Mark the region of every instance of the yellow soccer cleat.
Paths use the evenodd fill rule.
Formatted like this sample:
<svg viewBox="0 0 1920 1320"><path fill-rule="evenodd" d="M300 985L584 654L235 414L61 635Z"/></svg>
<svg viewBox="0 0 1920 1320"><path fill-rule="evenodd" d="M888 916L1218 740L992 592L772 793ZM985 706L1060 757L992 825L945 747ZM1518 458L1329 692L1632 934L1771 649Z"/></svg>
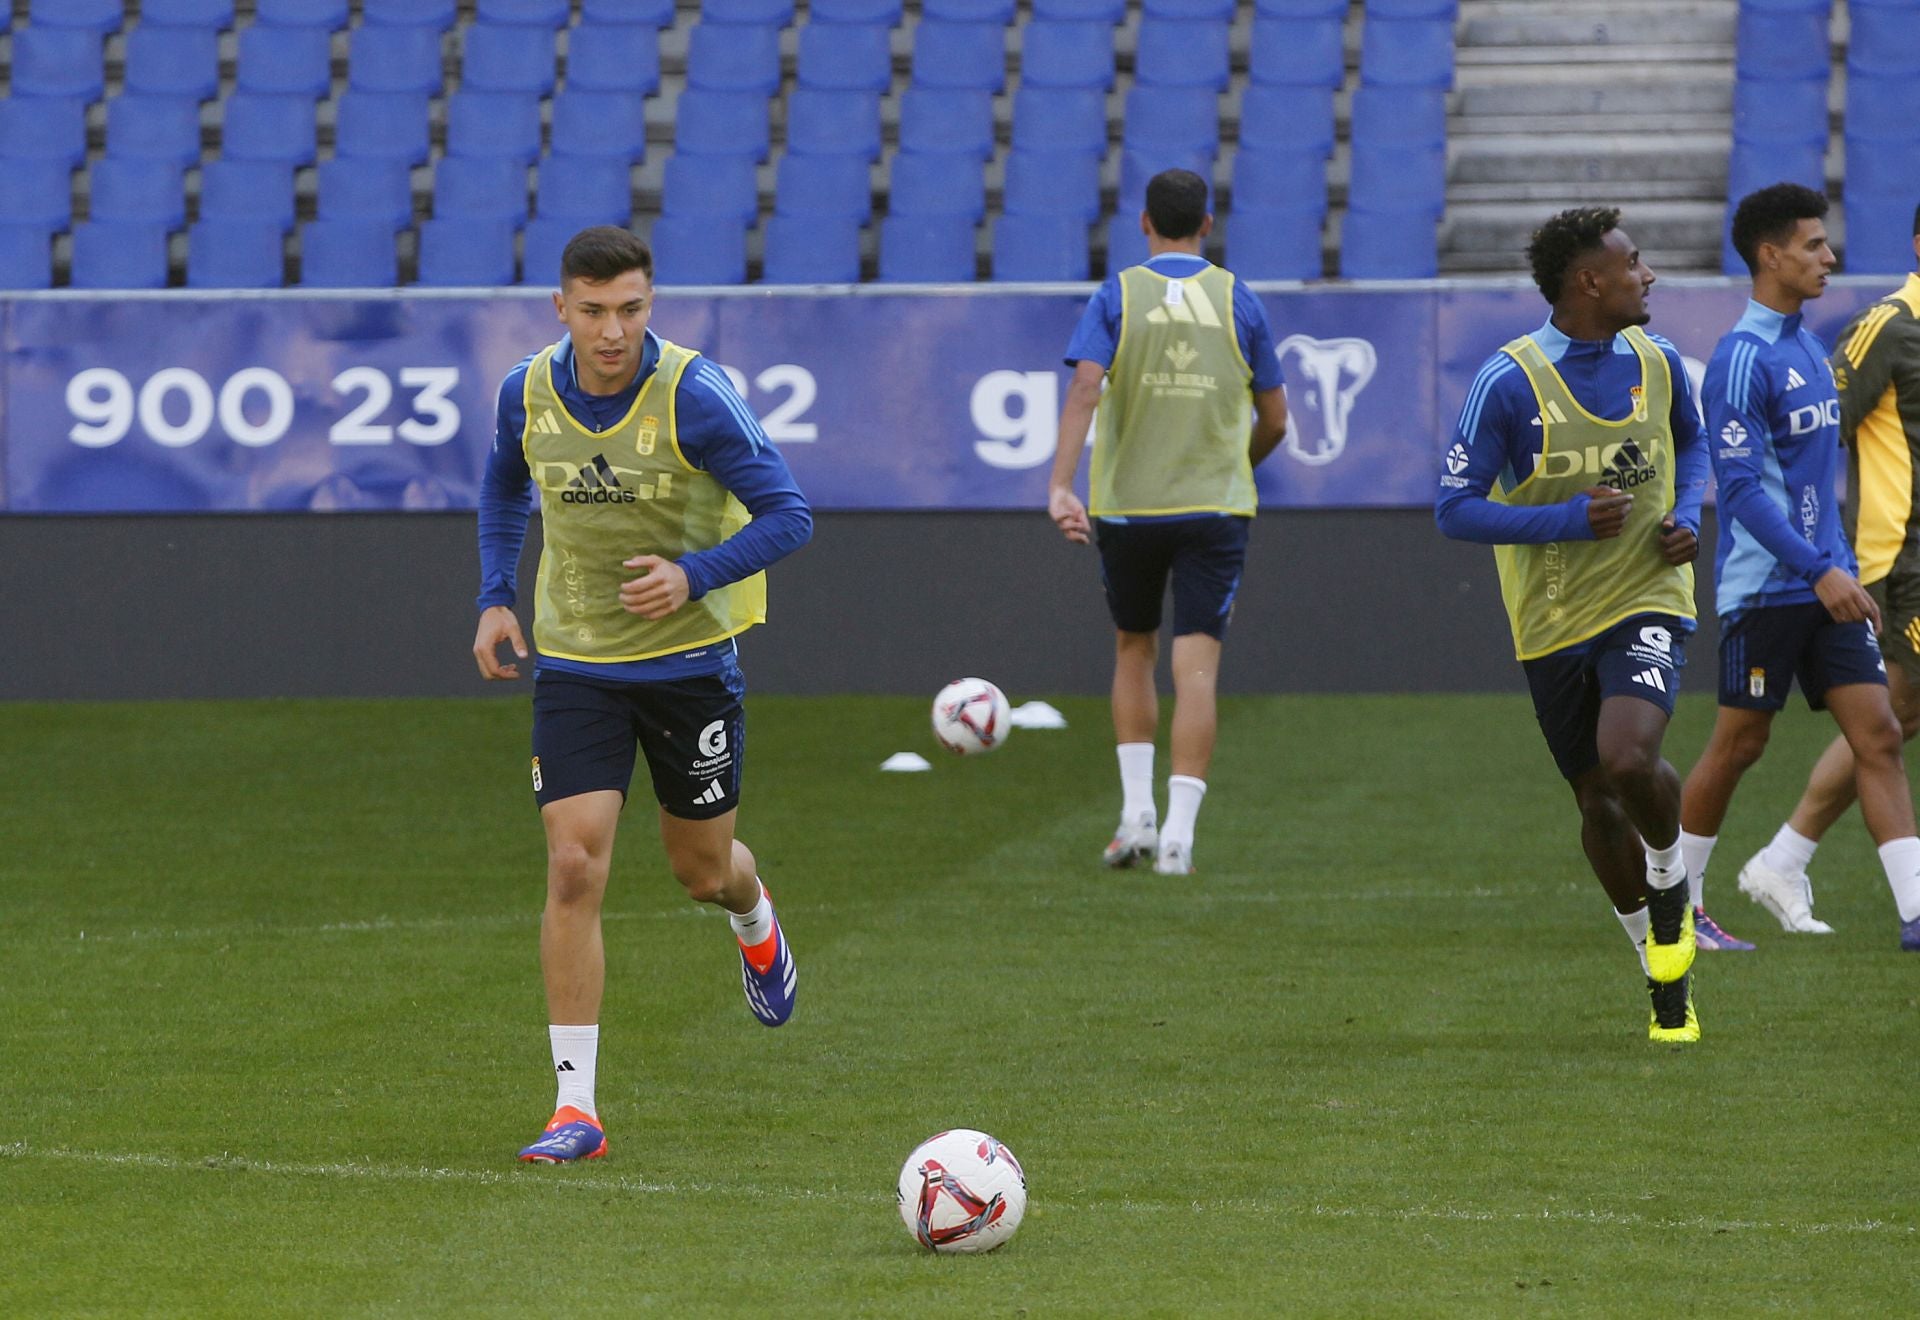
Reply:
<svg viewBox="0 0 1920 1320"><path fill-rule="evenodd" d="M1652 1009L1649 1027L1649 1040L1655 1043L1682 1044L1699 1042L1700 1026L1692 997L1690 975L1676 981L1663 983L1648 979L1648 988Z"/></svg>
<svg viewBox="0 0 1920 1320"><path fill-rule="evenodd" d="M1693 914L1686 885L1684 881L1665 890L1653 890L1649 897L1650 930L1645 948L1648 972L1653 980L1664 983L1676 982L1687 975L1694 961L1697 949Z"/></svg>

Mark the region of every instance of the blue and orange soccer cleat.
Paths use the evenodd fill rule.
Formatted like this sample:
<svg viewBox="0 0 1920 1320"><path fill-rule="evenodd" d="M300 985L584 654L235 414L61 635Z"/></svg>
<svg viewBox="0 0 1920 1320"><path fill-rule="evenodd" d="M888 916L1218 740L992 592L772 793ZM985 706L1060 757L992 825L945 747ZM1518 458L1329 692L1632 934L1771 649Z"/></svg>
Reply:
<svg viewBox="0 0 1920 1320"><path fill-rule="evenodd" d="M749 1008L760 1022L769 1027L779 1027L791 1017L796 997L797 969L776 914L772 934L751 948L741 944L742 981Z"/></svg>
<svg viewBox="0 0 1920 1320"><path fill-rule="evenodd" d="M1699 906L1694 906L1696 948L1702 951L1753 951L1757 947L1753 944L1735 937L1725 930Z"/></svg>
<svg viewBox="0 0 1920 1320"><path fill-rule="evenodd" d="M569 1104L558 1109L546 1127L542 1138L519 1152L519 1160L532 1163L553 1164L583 1159L597 1159L606 1156L608 1146L603 1129L598 1119Z"/></svg>

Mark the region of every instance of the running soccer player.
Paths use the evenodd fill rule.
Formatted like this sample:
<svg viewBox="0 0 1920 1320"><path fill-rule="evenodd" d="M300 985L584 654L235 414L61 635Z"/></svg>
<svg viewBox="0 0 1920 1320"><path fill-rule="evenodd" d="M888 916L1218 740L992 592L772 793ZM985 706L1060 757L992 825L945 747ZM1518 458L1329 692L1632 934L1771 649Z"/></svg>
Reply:
<svg viewBox="0 0 1920 1320"><path fill-rule="evenodd" d="M1732 239L1753 272L1753 300L1708 367L1706 394L1722 510L1717 608L1724 622L1719 715L1710 744L1686 783L1683 844L1703 870L1739 778L1763 753L1770 725L1797 674L1811 706L1831 710L1842 732L1817 763L1793 816L1739 872L1739 889L1768 909L1788 932L1829 933L1832 927L1813 916L1806 867L1823 832L1858 798L1897 903L1901 949L1920 952L1920 845L1900 746L1920 725L1920 551L1914 546L1914 505L1920 450L1920 275L1844 327L1830 368L1822 346L1801 324L1800 307L1823 292L1834 258L1825 241L1823 196L1783 183L1746 197L1736 210ZM1840 441L1849 444L1852 500L1843 537L1834 480ZM1873 636L1885 619L1884 644L1898 664L1889 672Z"/></svg>
<svg viewBox="0 0 1920 1320"><path fill-rule="evenodd" d="M1257 296L1199 254L1212 225L1204 179L1177 168L1155 175L1147 185L1141 224L1150 248L1147 261L1111 275L1089 301L1065 355L1074 372L1061 416L1049 492L1049 515L1070 542L1097 541L1116 645L1111 701L1123 800L1118 828L1102 857L1108 867L1128 867L1151 858L1157 874L1191 874L1196 823L1216 736L1216 683L1222 645L1239 583L1257 499L1252 471L1286 434L1286 403L1271 330ZM1172 667L1175 695L1165 822L1160 825L1154 803L1153 766L1159 709L1154 677L1168 577L1174 597ZM1097 409L1099 428L1089 484L1090 519L1072 484Z"/></svg>
<svg viewBox="0 0 1920 1320"><path fill-rule="evenodd" d="M783 461L719 366L647 328L654 303L652 252L624 228L595 227L575 235L563 252L555 307L567 336L518 363L500 386L496 434L479 495L480 611L472 653L485 679L517 679L520 666L497 653L504 642L521 661L529 655L512 603L533 488L540 490L544 540L535 595L532 787L548 840L547 893L540 940L557 1092L554 1118L518 1158L540 1164L602 1157L608 1146L594 1096L605 963L600 915L614 841L638 753L646 758L667 863L690 897L726 909L738 947L748 1007L762 1024L779 1027L793 1012L796 966L750 851L734 837L744 745L743 683L733 637L765 618L765 568L810 539L812 514Z"/></svg>
<svg viewBox="0 0 1920 1320"><path fill-rule="evenodd" d="M1675 703L1685 639L1694 626L1693 570L1707 463L1687 376L1675 346L1645 332L1648 293L1656 280L1611 208L1578 208L1555 215L1533 234L1527 253L1535 282L1553 309L1545 324L1494 353L1475 377L1440 472L1435 519L1448 537L1493 545L1516 648L1548 746L1580 809L1582 849L1637 952L1651 1002L1649 1038L1657 1042L1697 1042L1700 1029L1691 994L1695 925L1678 844L1679 780L1660 749Z"/></svg>

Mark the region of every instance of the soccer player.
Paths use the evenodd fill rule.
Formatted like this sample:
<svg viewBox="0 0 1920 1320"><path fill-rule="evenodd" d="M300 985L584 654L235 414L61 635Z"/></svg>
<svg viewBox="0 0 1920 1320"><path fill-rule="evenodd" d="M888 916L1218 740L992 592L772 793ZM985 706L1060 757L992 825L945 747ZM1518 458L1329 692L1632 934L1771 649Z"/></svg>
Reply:
<svg viewBox="0 0 1920 1320"><path fill-rule="evenodd" d="M1847 538L1859 563L1859 581L1881 612L1881 650L1896 662L1886 673L1889 700L1907 741L1920 729L1920 541L1920 521L1915 521L1914 494L1920 490L1920 275L1910 273L1900 290L1862 310L1841 330L1831 362L1839 406L1839 438L1849 451ZM1739 889L1770 910L1788 932L1829 933L1832 927L1814 917L1807 867L1823 834L1856 800L1856 758L1845 734L1836 737L1816 763L1800 801L1769 844L1746 862L1739 875ZM1920 952L1920 914L1902 905L1901 949ZM1916 262L1920 262L1920 212L1914 218ZM1712 837L1697 840L1696 847L1711 849Z"/></svg>
<svg viewBox="0 0 1920 1320"><path fill-rule="evenodd" d="M792 1012L797 984L794 960L749 850L734 835L744 745L743 683L733 638L765 616L764 568L809 540L812 514L784 463L718 365L651 332L653 257L647 244L625 229L598 226L578 233L564 249L555 308L567 335L516 365L499 388L496 435L480 492L481 611L472 652L485 679L517 679L520 665L497 654L504 642L521 661L529 655L512 603L532 488L540 492L544 540L536 589L532 786L545 829L549 860L540 946L558 1091L553 1119L519 1159L540 1164L601 1157L608 1147L593 1098L605 964L600 914L613 844L638 753L646 756L668 866L691 897L729 912L749 1008L764 1025L780 1026Z"/></svg>
<svg viewBox="0 0 1920 1320"><path fill-rule="evenodd" d="M1128 867L1151 858L1158 874L1191 874L1196 822L1216 736L1216 682L1222 645L1240 580L1256 498L1252 469L1276 447L1286 430L1286 403L1271 331L1258 298L1199 254L1212 226L1205 180L1178 168L1149 179L1141 222L1150 253L1145 262L1110 275L1088 303L1064 358L1074 372L1063 408L1049 490L1049 515L1070 542L1096 540L1117 644L1111 698L1123 799L1119 825L1102 858L1108 867ZM1168 576L1174 597L1172 668L1175 695L1165 825L1155 812L1152 774L1159 709L1154 676ZM1097 408L1099 422L1086 505L1073 493L1074 476Z"/></svg>
<svg viewBox="0 0 1920 1320"><path fill-rule="evenodd" d="M1507 344L1482 366L1471 387L1440 473L1435 519L1448 537L1493 545L1516 647L1545 739L1577 802L1585 855L1637 952L1651 1003L1649 1037L1656 1042L1697 1042L1700 1030L1691 992L1696 930L1678 844L1679 779L1660 751L1676 699L1685 638L1695 626L1693 571L1707 462L1688 380L1675 346L1642 330L1654 277L1611 208L1577 208L1553 216L1534 233L1527 252L1536 285L1553 309L1542 327Z"/></svg>

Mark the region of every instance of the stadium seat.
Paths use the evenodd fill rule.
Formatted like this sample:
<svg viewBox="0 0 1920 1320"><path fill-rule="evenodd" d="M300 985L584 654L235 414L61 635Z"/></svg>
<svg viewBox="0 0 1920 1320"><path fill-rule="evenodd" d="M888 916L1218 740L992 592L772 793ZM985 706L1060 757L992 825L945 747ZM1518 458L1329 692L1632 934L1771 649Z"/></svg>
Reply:
<svg viewBox="0 0 1920 1320"><path fill-rule="evenodd" d="M139 28L148 29L165 26L186 27L215 33L235 26L235 0L141 0ZM411 4L415 0L399 0Z"/></svg>
<svg viewBox="0 0 1920 1320"><path fill-rule="evenodd" d="M1129 209L1123 209L1107 220L1105 230L1107 252L1105 270L1108 275L1144 262L1149 254L1147 241L1140 227L1140 208L1137 204Z"/></svg>
<svg viewBox="0 0 1920 1320"><path fill-rule="evenodd" d="M397 161L412 165L424 163L429 157L429 97L423 92L382 92L350 89L339 96L335 132L335 151L338 156Z"/></svg>
<svg viewBox="0 0 1920 1320"><path fill-rule="evenodd" d="M1102 22L1033 20L1025 29L1020 49L1021 87L1111 89L1115 79L1114 43L1112 26Z"/></svg>
<svg viewBox="0 0 1920 1320"><path fill-rule="evenodd" d="M443 287L494 287L511 285L515 278L515 225L502 220L471 218L436 218L423 222L419 229L418 281L421 285Z"/></svg>
<svg viewBox="0 0 1920 1320"><path fill-rule="evenodd" d="M1849 6L1850 32L1846 61L1849 75L1860 74L1888 77L1920 78L1920 4L1875 4L1854 0Z"/></svg>
<svg viewBox="0 0 1920 1320"><path fill-rule="evenodd" d="M435 164L433 184L433 213L436 218L484 219L519 225L528 215L527 167L511 160L443 157Z"/></svg>
<svg viewBox="0 0 1920 1320"><path fill-rule="evenodd" d="M1004 27L1014 22L1015 0L922 0L922 17L939 21L995 24Z"/></svg>
<svg viewBox="0 0 1920 1320"><path fill-rule="evenodd" d="M683 153L705 155L745 155L757 161L767 158L770 141L768 97L755 93L723 92L689 89L681 93L675 106L675 147Z"/></svg>
<svg viewBox="0 0 1920 1320"><path fill-rule="evenodd" d="M61 161L8 161L6 168L7 187L0 189L0 224L34 227L47 234L68 228L73 217L72 170Z"/></svg>
<svg viewBox="0 0 1920 1320"><path fill-rule="evenodd" d="M1218 142L1218 96L1207 88L1135 86L1127 95L1122 143L1129 150L1212 154Z"/></svg>
<svg viewBox="0 0 1920 1320"><path fill-rule="evenodd" d="M227 159L278 160L298 166L312 164L317 153L314 101L303 95L279 95L236 91L225 98L221 153Z"/></svg>
<svg viewBox="0 0 1920 1320"><path fill-rule="evenodd" d="M284 231L277 224L229 219L202 219L189 228L186 285L195 288L279 288L285 283Z"/></svg>
<svg viewBox="0 0 1920 1320"><path fill-rule="evenodd" d="M1347 280L1432 278L1438 274L1436 217L1427 211L1357 211L1349 209L1343 221L1340 254L1340 273Z"/></svg>
<svg viewBox="0 0 1920 1320"><path fill-rule="evenodd" d="M882 222L880 238L879 279L884 282L916 282L939 283L971 282L976 278L975 231L974 220L959 215L890 215Z"/></svg>
<svg viewBox="0 0 1920 1320"><path fill-rule="evenodd" d="M86 103L78 98L62 97L0 97L0 160L54 160L73 168L81 164L86 158Z"/></svg>
<svg viewBox="0 0 1920 1320"><path fill-rule="evenodd" d="M322 220L376 221L385 224L391 233L412 224L413 208L410 168L404 161L345 157L320 162L317 172L317 212Z"/></svg>
<svg viewBox="0 0 1920 1320"><path fill-rule="evenodd" d="M1200 20L1225 22L1233 18L1234 0L1144 0L1144 14L1148 19Z"/></svg>
<svg viewBox="0 0 1920 1320"><path fill-rule="evenodd" d="M868 161L878 159L881 147L880 99L878 94L861 91L832 91L802 87L792 92L788 99L787 148L789 153L814 154L856 154Z"/></svg>
<svg viewBox="0 0 1920 1320"><path fill-rule="evenodd" d="M1148 17L1140 24L1135 56L1135 76L1140 85L1179 87L1203 87L1218 92L1226 90L1230 76L1229 31L1226 21L1172 19Z"/></svg>
<svg viewBox="0 0 1920 1320"><path fill-rule="evenodd" d="M700 19L705 22L752 27L784 27L793 23L795 7L794 0L705 0L700 6Z"/></svg>
<svg viewBox="0 0 1920 1320"><path fill-rule="evenodd" d="M362 0L363 24L388 27L412 26L429 28L442 34L454 25L458 13L457 0Z"/></svg>
<svg viewBox="0 0 1920 1320"><path fill-rule="evenodd" d="M317 29L330 32L346 28L350 19L348 0L256 0L255 24L260 25Z"/></svg>
<svg viewBox="0 0 1920 1320"><path fill-rule="evenodd" d="M301 285L307 287L348 288L392 288L398 284L396 248L393 229L378 220L321 218L306 224L301 233Z"/></svg>
<svg viewBox="0 0 1920 1320"><path fill-rule="evenodd" d="M1407 146L1444 144L1447 137L1446 92L1438 87L1389 86L1362 84L1354 93L1351 110L1351 134L1355 141Z"/></svg>
<svg viewBox="0 0 1920 1320"><path fill-rule="evenodd" d="M1256 17L1252 27L1248 72L1252 85L1302 85L1337 89L1344 80L1346 59L1342 23L1338 18L1304 17Z"/></svg>
<svg viewBox="0 0 1920 1320"><path fill-rule="evenodd" d="M1211 188L1213 158L1210 152L1156 149L1152 150L1123 149L1121 153L1117 194L1117 213L1133 220L1143 207L1146 185L1156 175L1168 169L1185 169L1197 174L1208 183L1210 210L1212 205Z"/></svg>
<svg viewBox="0 0 1920 1320"><path fill-rule="evenodd" d="M992 279L1004 282L1084 281L1088 277L1089 261L1088 225L1072 215L1002 214L993 224L992 247Z"/></svg>
<svg viewBox="0 0 1920 1320"><path fill-rule="evenodd" d="M77 28L27 26L13 30L12 39L11 91L14 96L78 97L88 101L100 99L104 86L103 36L98 32Z"/></svg>
<svg viewBox="0 0 1920 1320"><path fill-rule="evenodd" d="M1454 76L1454 46L1453 23L1450 18L1385 19L1369 16L1363 26L1360 71L1363 84L1451 88Z"/></svg>
<svg viewBox="0 0 1920 1320"><path fill-rule="evenodd" d="M891 31L883 25L825 24L814 22L800 29L797 44L796 76L799 87L885 93L892 83Z"/></svg>
<svg viewBox="0 0 1920 1320"><path fill-rule="evenodd" d="M1881 77L1863 73L1850 73L1846 81L1844 131L1848 138L1866 141L1907 139L1920 135L1920 79L1905 77ZM1825 104L1822 96L1823 130ZM1739 103L1736 99L1736 124Z"/></svg>
<svg viewBox="0 0 1920 1320"><path fill-rule="evenodd" d="M872 212L871 172L866 158L846 155L829 156L787 154L777 168L774 214L798 218L849 218L864 224Z"/></svg>
<svg viewBox="0 0 1920 1320"><path fill-rule="evenodd" d="M182 167L199 162L202 151L202 134L199 105L192 98L128 92L110 100L107 105L106 151L109 156L165 160Z"/></svg>
<svg viewBox="0 0 1920 1320"><path fill-rule="evenodd" d="M1831 57L1827 14L1810 12L1767 12L1742 4L1737 19L1735 66L1738 77L1792 78L1827 81Z"/></svg>
<svg viewBox="0 0 1920 1320"><path fill-rule="evenodd" d="M677 12L676 0L583 0L580 26L597 25L618 25L643 26L657 31L674 25Z"/></svg>
<svg viewBox="0 0 1920 1320"><path fill-rule="evenodd" d="M1309 17L1316 18L1337 17L1345 19L1350 7L1350 0L1255 0L1254 9L1256 17L1300 18Z"/></svg>
<svg viewBox="0 0 1920 1320"><path fill-rule="evenodd" d="M876 24L888 27L897 26L901 21L904 6L902 0L810 0L808 14L810 23L833 24Z"/></svg>
<svg viewBox="0 0 1920 1320"><path fill-rule="evenodd" d="M1273 279L1316 280L1323 276L1321 231L1325 207L1296 206L1265 209L1241 206L1237 201L1225 224L1226 264L1241 278L1253 280Z"/></svg>
<svg viewBox="0 0 1920 1320"><path fill-rule="evenodd" d="M622 159L573 156L551 156L541 159L538 174L536 212L543 218L572 220L580 227L603 224L625 226L634 218L630 163Z"/></svg>
<svg viewBox="0 0 1920 1320"><path fill-rule="evenodd" d="M476 18L482 22L500 24L523 24L556 30L568 24L571 12L570 0L477 0Z"/></svg>
<svg viewBox="0 0 1920 1320"><path fill-rule="evenodd" d="M1241 148L1312 151L1324 159L1332 154L1335 134L1333 96L1324 88L1310 86L1249 85L1242 95L1239 138Z"/></svg>
<svg viewBox="0 0 1920 1320"><path fill-rule="evenodd" d="M1458 14L1460 0L1366 0L1365 12L1369 18L1378 17L1391 19L1404 18L1453 18Z"/></svg>
<svg viewBox="0 0 1920 1320"><path fill-rule="evenodd" d="M717 216L749 225L759 214L756 163L744 156L700 156L676 154L668 159L663 170L662 213L679 218Z"/></svg>
<svg viewBox="0 0 1920 1320"><path fill-rule="evenodd" d="M646 25L582 24L570 32L565 83L568 91L594 91L653 94L659 89L661 68L657 33Z"/></svg>
<svg viewBox="0 0 1920 1320"><path fill-rule="evenodd" d="M15 290L36 290L51 287L53 268L50 236L44 228L36 225L0 224L0 289Z"/></svg>
<svg viewBox="0 0 1920 1320"><path fill-rule="evenodd" d="M1023 88L1014 95L1012 130L1013 147L1040 150L1069 149L1104 155L1108 145L1107 94L1095 89Z"/></svg>
<svg viewBox="0 0 1920 1320"><path fill-rule="evenodd" d="M236 85L240 91L300 94L316 99L328 93L331 85L331 33L316 27L276 27L258 23L239 32Z"/></svg>
<svg viewBox="0 0 1920 1320"><path fill-rule="evenodd" d="M508 159L527 165L541 153L541 102L535 95L476 91L463 88L446 99L445 151L448 156Z"/></svg>
<svg viewBox="0 0 1920 1320"><path fill-rule="evenodd" d="M581 228L569 220L536 218L528 222L521 235L520 285L555 287L559 284L564 247Z"/></svg>
<svg viewBox="0 0 1920 1320"><path fill-rule="evenodd" d="M73 233L69 284L76 289L142 289L166 287L168 279L167 229L161 224L130 222L92 221L75 226Z"/></svg>
<svg viewBox="0 0 1920 1320"><path fill-rule="evenodd" d="M889 180L889 214L904 216L964 216L971 224L980 222L985 213L984 178L976 160L960 153L923 153L899 152L893 157Z"/></svg>
<svg viewBox="0 0 1920 1320"><path fill-rule="evenodd" d="M908 86L899 100L898 144L901 150L966 152L983 160L994 154L995 134L992 93L977 90L921 88Z"/></svg>
<svg viewBox="0 0 1920 1320"><path fill-rule="evenodd" d="M1914 189L1909 187L1887 194L1874 194L1849 182L1844 200L1845 240L1842 251L1844 269L1851 274L1898 275L1913 271L1915 260L1913 245Z"/></svg>
<svg viewBox="0 0 1920 1320"><path fill-rule="evenodd" d="M186 220L184 177L180 168L166 161L106 158L96 163L90 171L89 214L92 220L157 225L169 229L180 228Z"/></svg>
<svg viewBox="0 0 1920 1320"><path fill-rule="evenodd" d="M284 164L266 161L213 160L202 166L198 214L201 220L217 219L273 224L281 235L293 227L295 218L295 195L293 171Z"/></svg>
<svg viewBox="0 0 1920 1320"><path fill-rule="evenodd" d="M32 0L29 10L29 21L33 26L46 28L63 27L81 29L101 35L120 30L125 18L125 0Z"/></svg>
<svg viewBox="0 0 1920 1320"><path fill-rule="evenodd" d="M692 88L724 92L754 92L766 97L779 89L781 74L778 28L700 22L690 30L686 63L687 85Z"/></svg>
<svg viewBox="0 0 1920 1320"><path fill-rule="evenodd" d="M1100 216L1100 158L1076 151L1031 151L1015 149L1006 157L1002 209L1005 214L1070 216L1078 220L1083 230Z"/></svg>
<svg viewBox="0 0 1920 1320"><path fill-rule="evenodd" d="M794 284L854 283L860 279L860 221L849 217L782 215L777 214L766 219L763 232L764 244L763 279L767 283Z"/></svg>
<svg viewBox="0 0 1920 1320"><path fill-rule="evenodd" d="M349 88L372 92L404 92L440 95L444 81L441 32L429 25L388 26L368 23L353 31L349 39L348 80Z"/></svg>
<svg viewBox="0 0 1920 1320"><path fill-rule="evenodd" d="M1920 201L1920 134L1903 141L1887 140L1863 141L1849 136L1846 142L1846 186L1850 194L1854 190L1869 194L1890 195L1907 192Z"/></svg>
<svg viewBox="0 0 1920 1320"><path fill-rule="evenodd" d="M594 92L563 90L555 94L551 102L552 115L550 153L556 155L614 158L633 163L644 157L646 143L645 96L638 92Z"/></svg>
<svg viewBox="0 0 1920 1320"><path fill-rule="evenodd" d="M463 89L531 94L543 97L551 93L556 81L554 58L554 32L542 26L519 24L512 25L474 23L464 27L460 84Z"/></svg>
<svg viewBox="0 0 1920 1320"><path fill-rule="evenodd" d="M1235 155L1231 174L1232 210L1277 211L1303 209L1325 214L1328 200L1325 158L1311 150L1257 149L1242 145Z"/></svg>
<svg viewBox="0 0 1920 1320"><path fill-rule="evenodd" d="M1728 177L1728 195L1730 205L1751 192L1779 181L1796 182L1817 190L1825 188L1825 143L1748 143L1736 140L1730 153Z"/></svg>
<svg viewBox="0 0 1920 1320"><path fill-rule="evenodd" d="M1091 21L1104 23L1110 26L1120 24L1126 16L1126 0L1032 0L1032 14L1035 21Z"/></svg>
<svg viewBox="0 0 1920 1320"><path fill-rule="evenodd" d="M1736 141L1759 143L1776 142L1825 144L1829 136L1828 86L1824 80L1739 78L1735 82L1733 106L1733 136Z"/></svg>
<svg viewBox="0 0 1920 1320"><path fill-rule="evenodd" d="M145 21L125 36L124 86L127 92L191 97L197 101L213 98L219 88L218 34L214 31L182 27L156 26Z"/></svg>
<svg viewBox="0 0 1920 1320"><path fill-rule="evenodd" d="M915 30L912 65L912 83L924 87L971 88L998 92L1004 86L1006 69L1006 27L988 23L958 23L924 18Z"/></svg>
<svg viewBox="0 0 1920 1320"><path fill-rule="evenodd" d="M1433 145L1402 146L1391 141L1385 144L1356 141L1353 148L1348 203L1350 207L1376 212L1426 211L1437 218L1445 207L1446 162L1444 147Z"/></svg>
<svg viewBox="0 0 1920 1320"><path fill-rule="evenodd" d="M711 216L662 216L654 221L648 237L655 256L655 282L669 286L732 285L745 282L746 260L746 223L728 223Z"/></svg>

